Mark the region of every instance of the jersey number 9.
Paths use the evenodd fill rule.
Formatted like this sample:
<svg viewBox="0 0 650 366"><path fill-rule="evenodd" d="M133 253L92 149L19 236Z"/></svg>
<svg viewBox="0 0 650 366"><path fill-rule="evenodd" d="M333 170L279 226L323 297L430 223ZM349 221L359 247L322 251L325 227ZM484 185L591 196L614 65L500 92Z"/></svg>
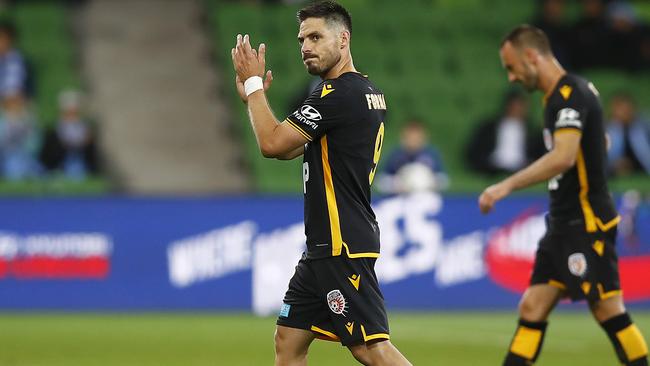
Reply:
<svg viewBox="0 0 650 366"><path fill-rule="evenodd" d="M380 125L376 138L373 160L373 165L369 175L369 184L372 185L375 175L380 157L383 144L384 132L384 124L383 121Z"/></svg>

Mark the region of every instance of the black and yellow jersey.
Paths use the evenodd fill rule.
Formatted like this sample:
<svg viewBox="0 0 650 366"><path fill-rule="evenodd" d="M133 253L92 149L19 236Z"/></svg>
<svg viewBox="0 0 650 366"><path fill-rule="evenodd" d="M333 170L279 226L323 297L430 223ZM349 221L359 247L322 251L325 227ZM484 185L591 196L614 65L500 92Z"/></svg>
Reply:
<svg viewBox="0 0 650 366"><path fill-rule="evenodd" d="M324 80L305 101L301 107L286 118L284 123L288 123L309 141L305 146L303 169L304 193L305 197L304 216L308 258L321 258L331 256L347 255L351 257L379 257L379 230L371 204L371 186L380 156L383 141L386 104L383 93L362 74L347 72L334 79Z"/></svg>
<svg viewBox="0 0 650 366"><path fill-rule="evenodd" d="M544 141L548 150L552 149L553 135L561 133L576 133L581 135L580 146L574 166L562 174L549 180L550 202L550 216L561 220L584 219L586 232L606 231L617 223L619 219L607 186L606 177L606 141L602 110L598 93L593 84L575 75L567 74L561 78L545 102L544 119Z"/></svg>

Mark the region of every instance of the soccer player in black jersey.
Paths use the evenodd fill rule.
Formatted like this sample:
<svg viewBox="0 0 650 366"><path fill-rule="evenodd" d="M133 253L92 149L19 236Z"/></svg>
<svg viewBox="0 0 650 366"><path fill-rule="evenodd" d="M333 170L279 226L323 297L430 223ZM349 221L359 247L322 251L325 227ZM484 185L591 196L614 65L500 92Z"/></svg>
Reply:
<svg viewBox="0 0 650 366"><path fill-rule="evenodd" d="M516 28L505 37L500 47L500 56L510 82L519 82L530 91L539 90L544 93L544 139L548 152L529 166L504 180L485 189L478 200L482 213L488 213L496 203L513 191L547 180L550 193L550 209L547 219L547 230L539 245L530 284L519 304L519 323L503 365L532 365L540 353L549 315L560 298L567 296L574 300L586 299L593 315L605 331L613 344L620 362L632 366L648 365L647 358L648 349L642 335L626 311L620 289L615 241L617 224L620 219L616 211L606 183L606 141L602 111L597 90L586 80L566 72L552 54L548 39L542 31L529 25L523 25Z"/></svg>
<svg viewBox="0 0 650 366"><path fill-rule="evenodd" d="M374 267L379 254L379 229L370 202L370 186L373 182L383 143L386 103L383 93L365 76L357 72L353 64L350 49L352 24L348 12L338 4L328 1L311 4L298 12L299 27L298 40L303 61L309 73L320 77L324 80L296 111L292 113L281 123L275 118L266 100L265 91L271 85L272 75L268 70L265 79L265 45L261 44L257 51L251 47L249 37L238 35L232 57L237 76L236 83L240 96L247 106L251 122L260 150L266 158L291 159L303 155L303 176L305 203L305 227L307 250L297 265L278 318L275 339L276 365L306 365L308 347L316 337L337 341L348 347L357 360L366 365L411 365L389 341L388 322Z"/></svg>

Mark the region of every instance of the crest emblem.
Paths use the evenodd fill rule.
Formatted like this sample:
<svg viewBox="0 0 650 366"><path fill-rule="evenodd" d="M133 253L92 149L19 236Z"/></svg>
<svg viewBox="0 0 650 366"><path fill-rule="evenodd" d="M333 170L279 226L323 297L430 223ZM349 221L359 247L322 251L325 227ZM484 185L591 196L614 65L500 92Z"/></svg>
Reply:
<svg viewBox="0 0 650 366"><path fill-rule="evenodd" d="M582 277L587 271L587 262L585 257L583 253L573 253L568 258L568 267L571 273L576 276Z"/></svg>
<svg viewBox="0 0 650 366"><path fill-rule="evenodd" d="M332 312L338 315L343 315L345 316L344 312L346 311L346 300L339 289L330 291L327 295L327 302L329 307Z"/></svg>

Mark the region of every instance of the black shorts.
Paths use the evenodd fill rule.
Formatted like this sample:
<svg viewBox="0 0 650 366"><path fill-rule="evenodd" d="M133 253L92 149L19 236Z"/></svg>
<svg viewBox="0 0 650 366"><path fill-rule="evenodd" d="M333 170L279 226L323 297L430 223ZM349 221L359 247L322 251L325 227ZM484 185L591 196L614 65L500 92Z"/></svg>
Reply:
<svg viewBox="0 0 650 366"><path fill-rule="evenodd" d="M379 339L389 339L388 322L383 299L374 270L376 258L349 258L344 255L319 259L307 259L303 255L289 284L277 322L278 325L314 331L318 338L340 342L345 346L351 346Z"/></svg>
<svg viewBox="0 0 650 366"><path fill-rule="evenodd" d="M604 232L589 233L585 231L584 223L579 219L558 224L548 224L546 235L540 240L530 284L549 284L564 290L569 297L574 301L585 299L590 302L602 300L621 294L617 256L615 248L616 226Z"/></svg>

